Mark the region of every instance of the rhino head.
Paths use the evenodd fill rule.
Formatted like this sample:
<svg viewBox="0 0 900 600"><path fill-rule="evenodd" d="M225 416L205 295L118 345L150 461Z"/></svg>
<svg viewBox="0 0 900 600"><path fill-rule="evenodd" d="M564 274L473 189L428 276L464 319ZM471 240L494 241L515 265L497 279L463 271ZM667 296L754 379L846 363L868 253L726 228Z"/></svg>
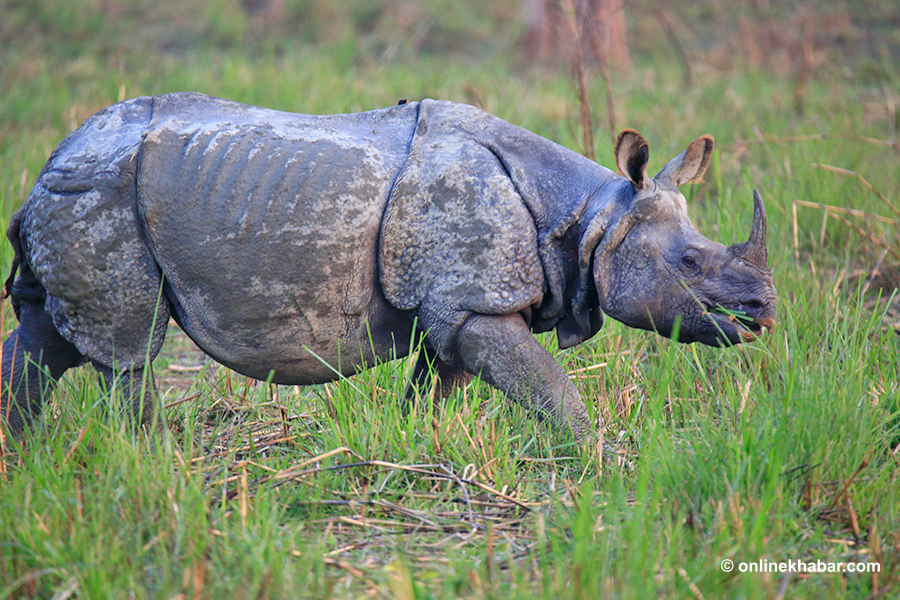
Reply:
<svg viewBox="0 0 900 600"><path fill-rule="evenodd" d="M603 312L629 326L654 331L672 338L678 322L677 339L683 342L700 342L710 345L724 345L752 341L774 325L776 294L767 260L765 208L760 194L754 190L754 214L748 241L726 247L699 234L688 217L685 199L677 186L701 179L711 156L714 143L711 135L699 138L651 179L646 174L649 152L647 142L636 131L626 130L620 134L615 148L616 165L629 181L619 190L618 201L608 204L593 218L581 244L582 271L591 264L598 302ZM741 313L738 319L721 308Z"/></svg>

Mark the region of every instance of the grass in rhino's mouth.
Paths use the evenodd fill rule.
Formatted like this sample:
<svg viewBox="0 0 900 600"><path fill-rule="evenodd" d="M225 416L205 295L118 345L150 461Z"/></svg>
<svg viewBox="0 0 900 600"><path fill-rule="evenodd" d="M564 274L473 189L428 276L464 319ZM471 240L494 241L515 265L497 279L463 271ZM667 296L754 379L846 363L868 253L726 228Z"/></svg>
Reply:
<svg viewBox="0 0 900 600"><path fill-rule="evenodd" d="M754 318L744 311L728 309L719 304L714 307L709 309L709 313L715 313L725 315L729 321L737 323L751 330L758 330L759 326L754 322Z"/></svg>

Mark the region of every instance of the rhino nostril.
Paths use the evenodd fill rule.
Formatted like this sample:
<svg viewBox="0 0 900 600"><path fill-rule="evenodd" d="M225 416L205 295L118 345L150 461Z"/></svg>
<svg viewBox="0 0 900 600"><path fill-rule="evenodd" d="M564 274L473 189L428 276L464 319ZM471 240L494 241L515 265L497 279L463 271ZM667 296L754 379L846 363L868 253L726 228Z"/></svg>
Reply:
<svg viewBox="0 0 900 600"><path fill-rule="evenodd" d="M763 303L754 299L749 301L743 302L739 305L739 310L749 313L758 313L763 311L764 307Z"/></svg>

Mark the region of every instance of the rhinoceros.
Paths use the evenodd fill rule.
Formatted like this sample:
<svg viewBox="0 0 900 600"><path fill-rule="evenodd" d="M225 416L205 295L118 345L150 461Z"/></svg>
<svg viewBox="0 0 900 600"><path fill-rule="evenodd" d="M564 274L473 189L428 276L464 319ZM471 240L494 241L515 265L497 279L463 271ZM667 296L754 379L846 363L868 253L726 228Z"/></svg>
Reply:
<svg viewBox="0 0 900 600"><path fill-rule="evenodd" d="M20 324L3 344L1 410L13 434L38 415L46 389L69 368L90 361L108 391L118 385L145 422L153 414L141 390L155 390L150 364L160 350L170 316L211 358L245 375L282 384L318 384L421 348L409 383L412 391L430 382L429 367L437 370L440 397L478 377L583 440L595 429L570 377L532 334L555 329L561 349L581 343L597 333L607 315L628 325L714 346L751 341L774 324L776 293L767 261L765 208L756 191L750 240L727 247L700 236L687 216L686 200L677 187L702 177L714 148L712 136L700 136L653 177L647 176L648 144L635 130L623 130L614 149L618 174L559 145L471 106L430 99L357 114L312 116L267 110L191 92L125 100L93 115L55 149L7 231L16 255L6 286ZM744 313L742 320L710 311L719 306Z"/></svg>

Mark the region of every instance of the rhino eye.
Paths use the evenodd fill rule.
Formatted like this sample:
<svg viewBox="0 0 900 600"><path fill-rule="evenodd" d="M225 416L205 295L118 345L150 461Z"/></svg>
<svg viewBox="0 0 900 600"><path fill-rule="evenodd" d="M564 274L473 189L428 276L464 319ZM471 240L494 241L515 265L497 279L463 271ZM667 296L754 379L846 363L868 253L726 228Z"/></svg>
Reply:
<svg viewBox="0 0 900 600"><path fill-rule="evenodd" d="M700 257L695 251L691 251L682 255L680 260L681 262L681 270L687 275L697 275L701 269L700 268Z"/></svg>

